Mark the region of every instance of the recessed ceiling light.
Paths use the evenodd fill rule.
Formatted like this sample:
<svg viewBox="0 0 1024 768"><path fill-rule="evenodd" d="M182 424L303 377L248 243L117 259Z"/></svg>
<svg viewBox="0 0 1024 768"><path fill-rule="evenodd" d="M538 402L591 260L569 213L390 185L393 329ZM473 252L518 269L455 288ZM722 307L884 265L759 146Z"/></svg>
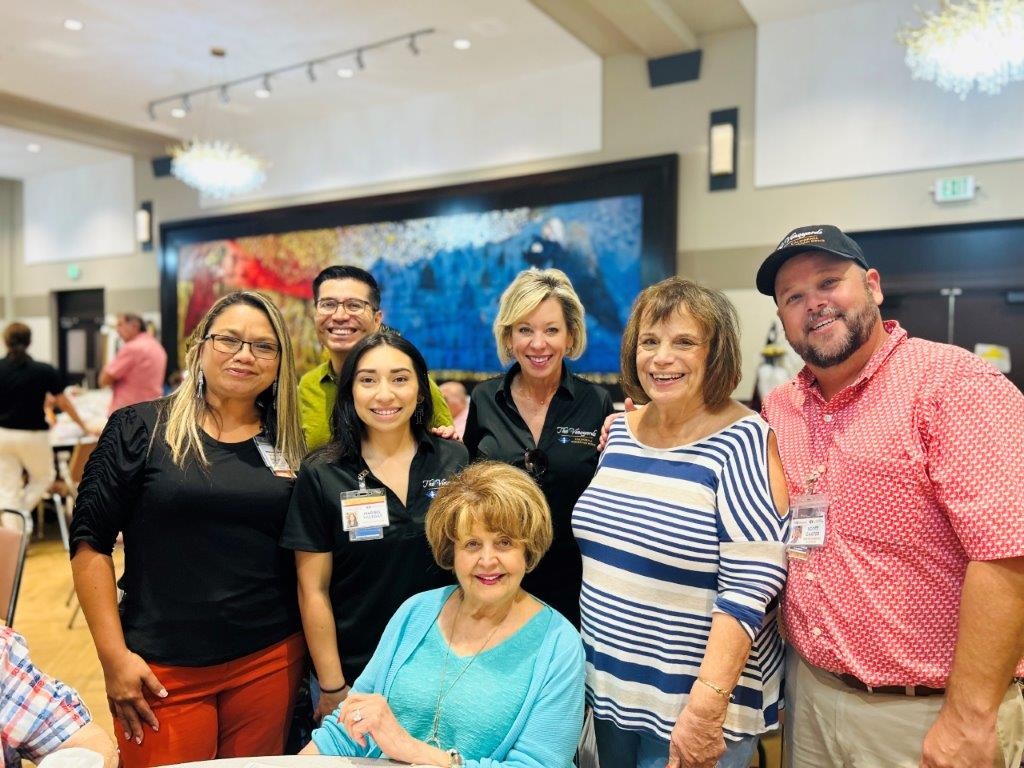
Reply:
<svg viewBox="0 0 1024 768"><path fill-rule="evenodd" d="M69 18L64 20L63 25L66 30L73 31L81 31L84 27L83 22L77 19Z"/></svg>
<svg viewBox="0 0 1024 768"><path fill-rule="evenodd" d="M181 107L175 107L170 110L171 116L177 119L183 119L187 113L185 109Z"/></svg>
<svg viewBox="0 0 1024 768"><path fill-rule="evenodd" d="M260 87L255 90L254 95L258 98L263 99L268 99L271 95L271 91L264 87Z"/></svg>
<svg viewBox="0 0 1024 768"><path fill-rule="evenodd" d="M457 38L452 43L454 48L461 51L467 50L471 47L471 43L468 39L462 38Z"/></svg>
<svg viewBox="0 0 1024 768"><path fill-rule="evenodd" d="M346 79L353 77L355 73L353 69L348 67L342 67L338 69L336 73L338 77Z"/></svg>
<svg viewBox="0 0 1024 768"><path fill-rule="evenodd" d="M40 153L42 148L40 144L36 143L30 143L26 146L26 150L31 153Z"/></svg>

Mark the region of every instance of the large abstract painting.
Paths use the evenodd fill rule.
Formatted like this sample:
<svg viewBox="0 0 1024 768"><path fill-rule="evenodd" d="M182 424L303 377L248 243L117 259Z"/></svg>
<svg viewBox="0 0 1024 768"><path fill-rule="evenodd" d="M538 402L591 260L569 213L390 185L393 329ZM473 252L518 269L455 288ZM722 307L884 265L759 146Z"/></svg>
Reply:
<svg viewBox="0 0 1024 768"><path fill-rule="evenodd" d="M182 360L185 341L215 298L235 289L254 288L267 292L281 308L291 331L299 371L307 370L322 359L312 320L312 278L328 264L353 264L370 271L381 285L384 322L415 342L438 377L480 378L500 370L491 329L502 291L522 269L557 267L570 277L587 311L588 348L573 369L608 383L617 379L619 343L632 300L642 287L670 272L674 261L675 157L669 157L399 196L333 203L337 224L302 227L331 221L323 205L164 226L164 327L175 330L166 340ZM600 182L595 182L594 171L605 171Z"/></svg>

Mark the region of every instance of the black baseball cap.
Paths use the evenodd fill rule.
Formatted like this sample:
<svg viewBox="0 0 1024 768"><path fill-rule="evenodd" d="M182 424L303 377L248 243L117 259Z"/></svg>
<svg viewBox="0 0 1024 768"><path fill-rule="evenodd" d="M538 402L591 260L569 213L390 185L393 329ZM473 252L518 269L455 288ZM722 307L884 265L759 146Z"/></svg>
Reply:
<svg viewBox="0 0 1024 768"><path fill-rule="evenodd" d="M833 225L811 225L794 229L783 238L773 252L764 261L757 272L756 285L759 292L765 295L774 297L774 290L776 275L786 260L798 254L813 251L822 251L856 262L865 269L869 268L860 247L855 241Z"/></svg>

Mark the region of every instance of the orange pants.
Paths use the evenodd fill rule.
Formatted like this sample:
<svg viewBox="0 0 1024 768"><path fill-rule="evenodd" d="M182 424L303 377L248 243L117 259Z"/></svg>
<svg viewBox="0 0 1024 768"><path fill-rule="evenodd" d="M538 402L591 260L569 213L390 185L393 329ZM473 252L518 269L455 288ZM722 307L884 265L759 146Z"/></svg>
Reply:
<svg viewBox="0 0 1024 768"><path fill-rule="evenodd" d="M159 722L158 733L144 724L142 745L126 739L120 722L114 724L123 768L139 768L219 758L278 755L283 752L296 692L304 667L306 650L303 635L296 634L277 644L233 661L204 667L186 667L149 664L152 670L169 693L163 700L146 693L146 698Z"/></svg>

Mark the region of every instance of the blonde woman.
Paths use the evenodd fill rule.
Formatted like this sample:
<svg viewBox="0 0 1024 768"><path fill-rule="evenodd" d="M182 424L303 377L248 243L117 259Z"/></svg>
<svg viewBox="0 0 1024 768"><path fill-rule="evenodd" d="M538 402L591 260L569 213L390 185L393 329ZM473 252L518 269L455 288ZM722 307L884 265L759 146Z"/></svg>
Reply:
<svg viewBox="0 0 1024 768"><path fill-rule="evenodd" d="M123 408L113 413L82 478L71 534L72 562L76 588L102 664L110 706L114 714L122 765L131 768L217 758L281 753L305 653L297 609L294 565L278 544L304 442L297 415L295 374L290 341L278 308L262 293L242 290L219 299L195 329L186 358L188 378L171 397ZM122 530L125 548L124 597L118 611L110 550Z"/></svg>
<svg viewBox="0 0 1024 768"><path fill-rule="evenodd" d="M541 488L551 508L555 538L548 556L526 580L523 586L579 627L579 599L582 571L580 552L571 532L571 510L593 476L597 466L599 430L605 418L614 411L607 391L572 374L565 360L580 357L586 349L585 311L567 276L557 269L522 271L503 293L493 327L498 355L503 364L513 363L505 374L482 383L473 389L464 438L471 457L498 460L526 470Z"/></svg>

